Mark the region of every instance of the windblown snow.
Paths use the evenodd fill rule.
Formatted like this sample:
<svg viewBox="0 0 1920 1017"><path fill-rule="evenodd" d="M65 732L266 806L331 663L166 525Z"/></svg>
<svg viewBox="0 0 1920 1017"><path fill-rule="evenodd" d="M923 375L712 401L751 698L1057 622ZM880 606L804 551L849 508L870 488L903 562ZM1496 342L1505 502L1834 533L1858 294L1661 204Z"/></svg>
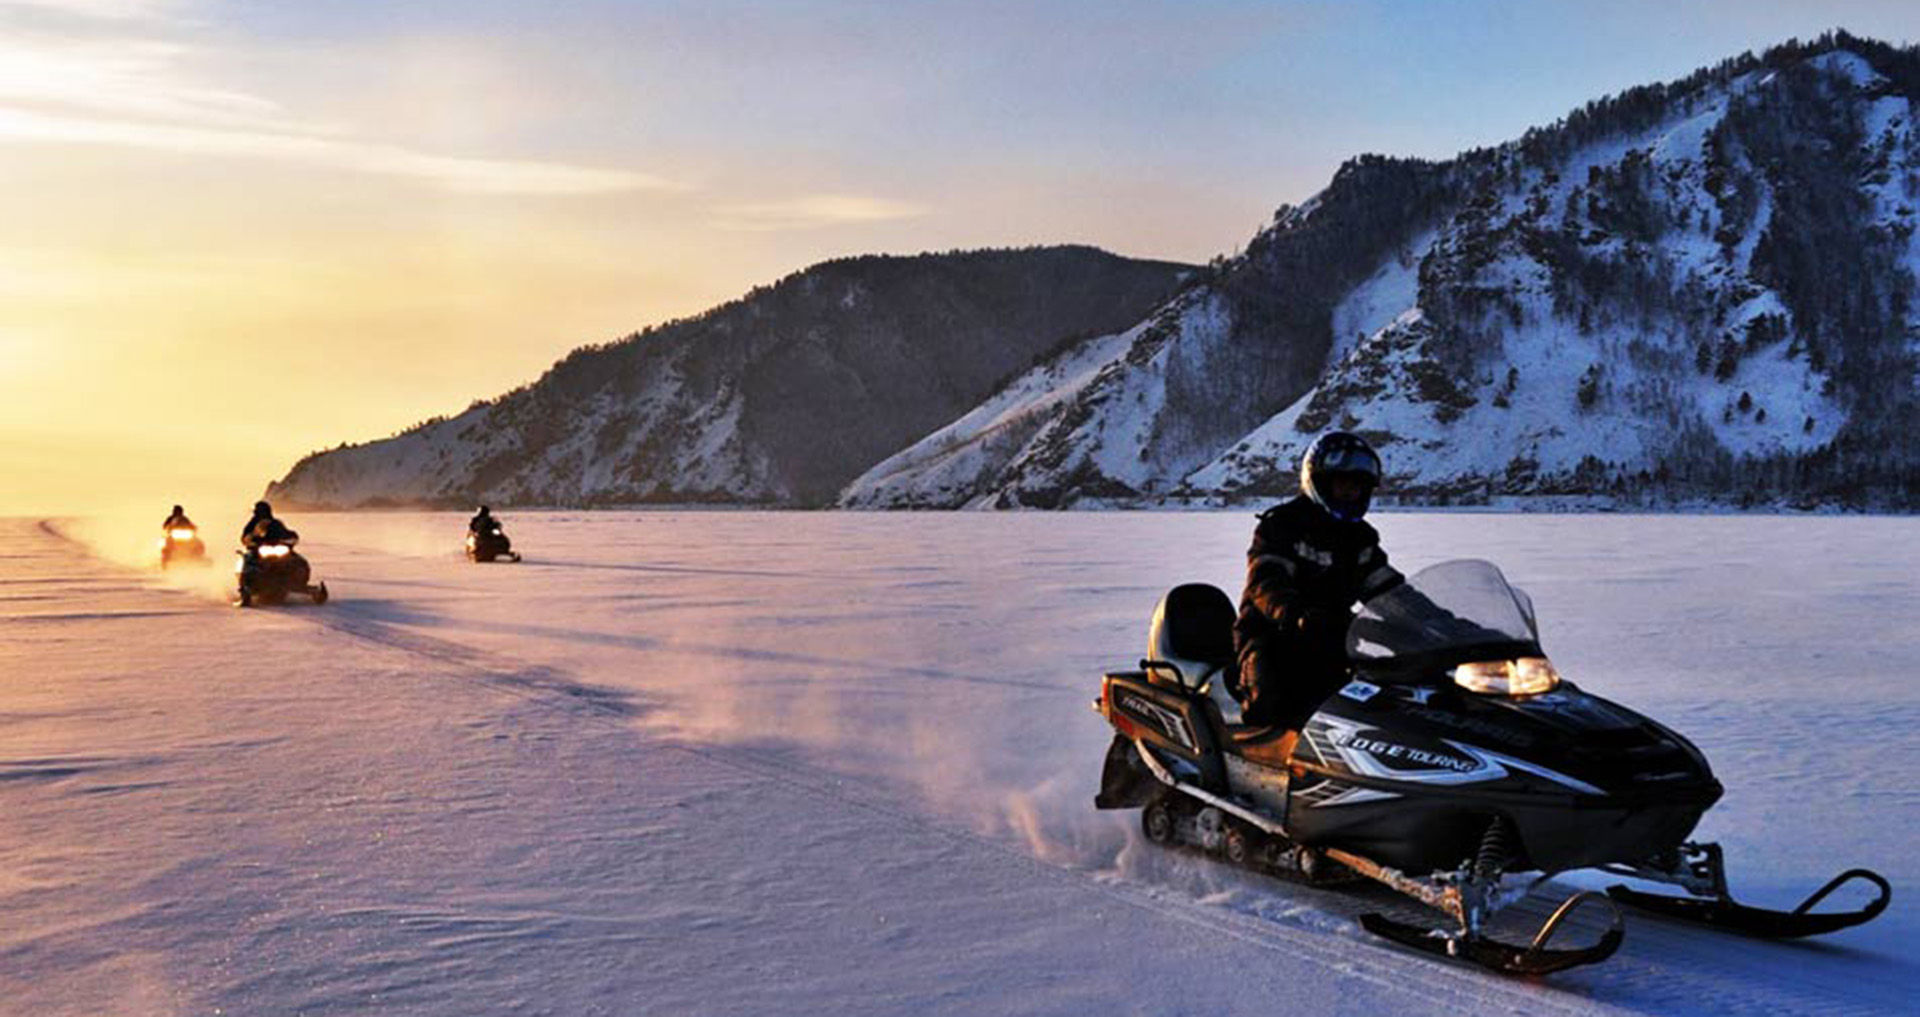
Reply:
<svg viewBox="0 0 1920 1017"><path fill-rule="evenodd" d="M1359 932L1352 919L1380 898L1282 885L1143 844L1130 817L1091 808L1108 729L1088 708L1101 672L1138 659L1154 601L1171 584L1199 579L1235 591L1251 519L1246 513L506 513L523 565L476 566L459 557L462 518L448 514L345 514L290 517L332 603L243 612L224 605L231 564L161 577L150 565L152 520L0 520L0 1014L1020 1014L1157 1013L1898 1014L1920 989L1915 913L1920 633L1912 624L1920 539L1914 519L1384 514L1376 520L1397 563L1410 570L1450 557L1488 557L1534 597L1554 662L1582 686L1649 713L1698 742L1729 791L1698 832L1726 844L1736 893L1763 906L1790 906L1840 868L1867 865L1895 883L1892 908L1874 923L1807 945L1736 940L1636 915L1614 960L1534 982L1510 981L1403 951ZM239 520L200 519L216 550ZM1130 339L1088 346L1083 373Z"/></svg>

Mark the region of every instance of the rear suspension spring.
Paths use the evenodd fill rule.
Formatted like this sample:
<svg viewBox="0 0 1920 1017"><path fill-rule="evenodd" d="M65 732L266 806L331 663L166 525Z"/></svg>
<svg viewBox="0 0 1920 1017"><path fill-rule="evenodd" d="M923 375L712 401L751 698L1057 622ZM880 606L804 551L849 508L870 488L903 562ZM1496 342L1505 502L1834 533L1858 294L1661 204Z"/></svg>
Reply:
<svg viewBox="0 0 1920 1017"><path fill-rule="evenodd" d="M1515 854L1513 846L1514 832L1510 824L1504 816L1496 816L1488 826L1483 836L1474 861L1473 874L1476 879L1487 882L1495 881L1513 860Z"/></svg>

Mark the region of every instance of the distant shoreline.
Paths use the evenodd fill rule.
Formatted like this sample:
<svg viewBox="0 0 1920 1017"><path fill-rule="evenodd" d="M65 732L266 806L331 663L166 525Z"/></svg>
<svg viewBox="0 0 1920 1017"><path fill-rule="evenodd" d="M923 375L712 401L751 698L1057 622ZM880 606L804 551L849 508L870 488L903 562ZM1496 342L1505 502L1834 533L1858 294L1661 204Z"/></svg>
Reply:
<svg viewBox="0 0 1920 1017"><path fill-rule="evenodd" d="M861 507L784 505L772 503L645 502L584 505L488 503L498 512L532 513L651 512L700 513L792 512L888 515L905 514L949 514L1196 513L1257 512L1287 499L1280 497L1236 499L1087 500L1064 508L1007 507ZM1908 517L1920 514L1875 507L1854 508L1828 505L1801 507L1776 503L1748 506L1703 501L1648 505L1582 496L1545 495L1541 496L1499 496L1480 503L1466 504L1378 501L1372 510L1375 515L1410 514L1689 516L1761 516ZM282 513L471 513L475 504L385 504L356 506L308 505L291 502L275 506Z"/></svg>

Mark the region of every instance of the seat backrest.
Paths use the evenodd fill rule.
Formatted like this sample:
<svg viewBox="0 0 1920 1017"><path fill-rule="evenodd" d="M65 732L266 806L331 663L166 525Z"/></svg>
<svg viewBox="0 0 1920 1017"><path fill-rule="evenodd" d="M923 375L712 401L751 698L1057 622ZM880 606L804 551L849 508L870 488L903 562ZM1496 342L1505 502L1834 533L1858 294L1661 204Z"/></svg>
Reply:
<svg viewBox="0 0 1920 1017"><path fill-rule="evenodd" d="M1213 585L1194 583L1175 587L1162 598L1154 613L1149 635L1148 661L1169 663L1178 668L1180 681L1191 690L1199 690L1235 661L1233 634L1236 611L1230 597Z"/></svg>

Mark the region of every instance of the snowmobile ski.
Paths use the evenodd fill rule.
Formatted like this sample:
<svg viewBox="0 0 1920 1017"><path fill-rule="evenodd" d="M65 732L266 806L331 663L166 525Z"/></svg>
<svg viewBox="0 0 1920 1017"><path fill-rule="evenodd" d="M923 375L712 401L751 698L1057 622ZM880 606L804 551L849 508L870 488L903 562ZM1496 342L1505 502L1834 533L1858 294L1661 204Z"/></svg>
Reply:
<svg viewBox="0 0 1920 1017"><path fill-rule="evenodd" d="M1649 912L1757 938L1790 939L1829 933L1868 922L1883 912L1891 901L1891 885L1881 874L1859 867L1839 873L1790 912L1756 907L1734 901L1728 890L1721 846L1712 842L1683 844L1676 864L1670 867L1611 866L1607 870L1675 884L1703 896L1686 897L1640 891L1619 883L1606 890L1611 898ZM1843 885L1860 880L1877 888L1877 897L1856 911L1816 912L1811 910Z"/></svg>

